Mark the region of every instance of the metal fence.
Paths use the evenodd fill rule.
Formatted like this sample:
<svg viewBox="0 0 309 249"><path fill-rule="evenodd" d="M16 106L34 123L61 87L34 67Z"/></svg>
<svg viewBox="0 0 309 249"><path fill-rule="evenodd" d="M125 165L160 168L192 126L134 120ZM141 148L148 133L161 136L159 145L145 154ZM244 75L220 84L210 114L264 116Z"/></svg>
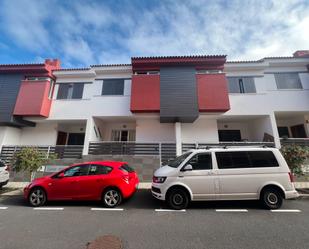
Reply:
<svg viewBox="0 0 309 249"><path fill-rule="evenodd" d="M309 138L283 138L285 139L280 139L281 145L291 145L293 144L301 146L309 146Z"/></svg>
<svg viewBox="0 0 309 249"><path fill-rule="evenodd" d="M83 149L83 145L59 145L55 146L2 146L0 157L3 161L10 162L15 154L16 153L20 151L24 148L26 147L30 147L35 148L48 158L51 156L49 155L55 155L55 157L59 159L68 158L81 158L82 156Z"/></svg>
<svg viewBox="0 0 309 249"><path fill-rule="evenodd" d="M165 162L176 157L176 143L149 143L127 142L112 142L108 141L108 142L103 141L101 142L90 142L88 154L91 155L146 155L144 156L151 155L156 155L160 156L161 162Z"/></svg>

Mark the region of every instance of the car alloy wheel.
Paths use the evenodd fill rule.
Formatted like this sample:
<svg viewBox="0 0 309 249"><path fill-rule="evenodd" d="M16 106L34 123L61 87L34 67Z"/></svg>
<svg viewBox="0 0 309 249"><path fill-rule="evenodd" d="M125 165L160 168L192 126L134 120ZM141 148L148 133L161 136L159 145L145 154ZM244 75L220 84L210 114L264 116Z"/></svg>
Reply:
<svg viewBox="0 0 309 249"><path fill-rule="evenodd" d="M122 198L120 192L118 190L112 189L108 189L104 194L104 204L108 207L114 207L120 204Z"/></svg>
<svg viewBox="0 0 309 249"><path fill-rule="evenodd" d="M29 195L29 203L33 206L40 206L45 204L46 200L46 195L44 190L40 188L36 188L31 191Z"/></svg>

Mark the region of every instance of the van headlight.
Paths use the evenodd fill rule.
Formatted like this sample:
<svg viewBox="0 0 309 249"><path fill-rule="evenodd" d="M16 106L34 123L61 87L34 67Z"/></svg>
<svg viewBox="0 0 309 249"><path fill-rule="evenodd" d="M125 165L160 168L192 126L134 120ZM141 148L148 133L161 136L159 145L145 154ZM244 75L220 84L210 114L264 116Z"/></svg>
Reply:
<svg viewBox="0 0 309 249"><path fill-rule="evenodd" d="M164 181L165 181L167 177L159 177L153 176L153 182L156 183L164 183Z"/></svg>

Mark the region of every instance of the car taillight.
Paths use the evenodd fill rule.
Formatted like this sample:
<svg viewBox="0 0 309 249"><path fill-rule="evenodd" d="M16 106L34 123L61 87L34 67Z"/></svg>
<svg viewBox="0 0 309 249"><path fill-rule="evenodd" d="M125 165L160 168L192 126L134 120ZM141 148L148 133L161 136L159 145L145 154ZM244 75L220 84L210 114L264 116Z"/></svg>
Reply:
<svg viewBox="0 0 309 249"><path fill-rule="evenodd" d="M292 172L287 173L289 174L289 176L290 182L294 182L294 176Z"/></svg>

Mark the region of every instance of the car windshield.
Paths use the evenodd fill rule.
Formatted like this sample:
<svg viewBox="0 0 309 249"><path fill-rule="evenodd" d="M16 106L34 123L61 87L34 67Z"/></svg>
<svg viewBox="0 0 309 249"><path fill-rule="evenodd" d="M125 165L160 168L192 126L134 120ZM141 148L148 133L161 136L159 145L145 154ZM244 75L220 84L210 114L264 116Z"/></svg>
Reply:
<svg viewBox="0 0 309 249"><path fill-rule="evenodd" d="M173 160L168 161L167 165L171 167L176 168L190 155L191 155L192 152L186 152L188 153L184 153L183 155L177 157Z"/></svg>

